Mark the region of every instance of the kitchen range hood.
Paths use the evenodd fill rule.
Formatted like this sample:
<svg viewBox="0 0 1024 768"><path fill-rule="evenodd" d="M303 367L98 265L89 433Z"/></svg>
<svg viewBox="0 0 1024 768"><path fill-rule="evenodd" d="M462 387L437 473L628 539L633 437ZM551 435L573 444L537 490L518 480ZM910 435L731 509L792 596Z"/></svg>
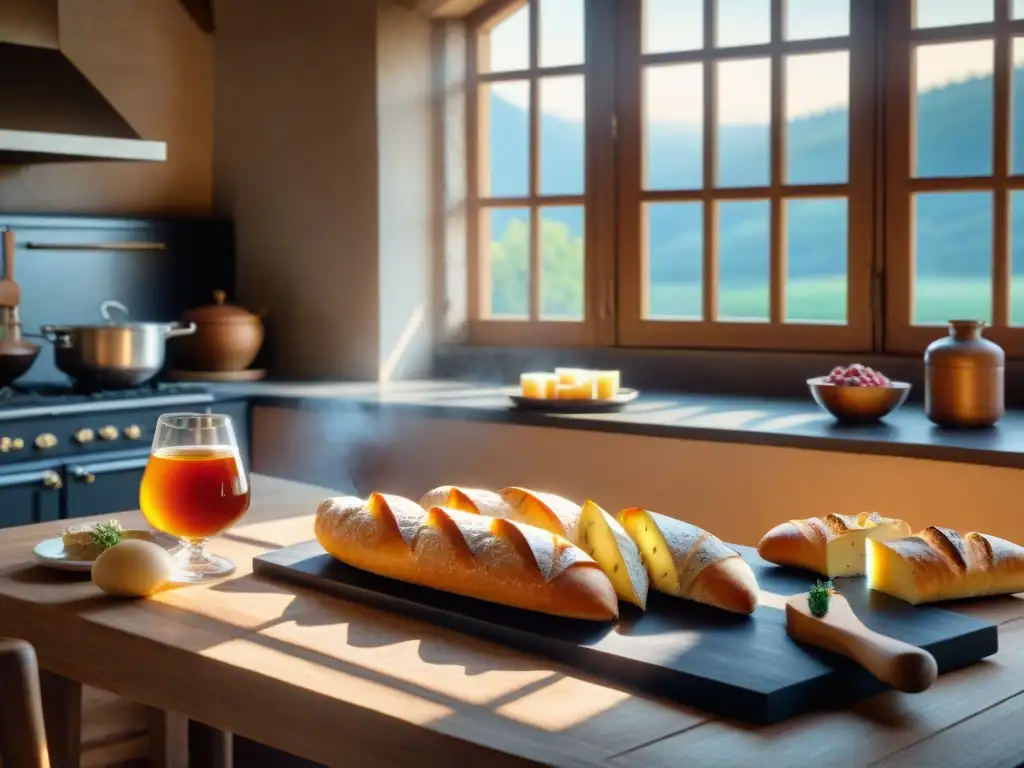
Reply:
<svg viewBox="0 0 1024 768"><path fill-rule="evenodd" d="M0 159L0 165L97 160L166 161L165 142L143 140L92 83L61 51L59 41L58 0L0 0Z"/></svg>

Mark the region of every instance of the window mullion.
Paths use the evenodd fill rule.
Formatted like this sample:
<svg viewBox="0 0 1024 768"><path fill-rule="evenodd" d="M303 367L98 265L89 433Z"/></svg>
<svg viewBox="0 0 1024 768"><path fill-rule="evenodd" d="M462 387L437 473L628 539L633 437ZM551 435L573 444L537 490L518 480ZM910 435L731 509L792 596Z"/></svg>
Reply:
<svg viewBox="0 0 1024 768"><path fill-rule="evenodd" d="M770 247L770 322L775 325L781 324L785 321L786 239L786 221L781 190L785 165L786 138L785 111L785 86L784 57L782 52L784 0L771 0L771 96L770 155L770 204L771 208Z"/></svg>
<svg viewBox="0 0 1024 768"><path fill-rule="evenodd" d="M1011 320L1010 311L1011 256L1010 251L1009 208L1010 204L1007 183L1010 149L1010 133L1013 65L1011 48L1013 41L1010 25L1010 0L996 0L995 14L996 34L994 49L993 97L994 101L993 138L993 156L995 180L993 219L993 325L997 327L1009 327Z"/></svg>
<svg viewBox="0 0 1024 768"><path fill-rule="evenodd" d="M717 63L711 55L704 60L703 99L703 248L702 260L703 322L716 322L718 315L718 227L717 202L714 197L714 190L717 184L718 131L717 102ZM710 54L715 46L717 18L715 0L704 0L704 50Z"/></svg>

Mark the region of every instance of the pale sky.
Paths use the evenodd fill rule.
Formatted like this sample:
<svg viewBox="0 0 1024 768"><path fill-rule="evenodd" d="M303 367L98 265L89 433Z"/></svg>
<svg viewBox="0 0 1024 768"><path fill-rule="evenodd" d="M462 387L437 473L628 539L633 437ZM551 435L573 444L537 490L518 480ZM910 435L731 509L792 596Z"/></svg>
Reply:
<svg viewBox="0 0 1024 768"><path fill-rule="evenodd" d="M786 116L793 119L848 105L849 58L846 52L789 56ZM770 115L770 75L768 59L728 61L719 65L718 109L722 123L767 123ZM658 122L701 123L703 83L700 64L645 67L646 107L648 118ZM652 53L695 49L701 47L703 0L644 0L645 52ZM921 46L917 55L918 89L925 90L993 72L993 46L989 40ZM582 63L583 55L583 0L540 0L540 66ZM789 0L786 37L791 40L849 35L849 0ZM768 43L770 0L718 0L718 47ZM491 32L492 71L527 69L529 60L528 41L529 9L526 5ZM992 21L993 0L917 0L919 27ZM541 111L566 119L581 120L585 108L581 78L562 78L544 83ZM494 84L494 93L524 108L528 106L528 90L521 84ZM1024 17L1024 0L1014 0L1014 17ZM1015 46L1014 59L1024 65L1024 44Z"/></svg>

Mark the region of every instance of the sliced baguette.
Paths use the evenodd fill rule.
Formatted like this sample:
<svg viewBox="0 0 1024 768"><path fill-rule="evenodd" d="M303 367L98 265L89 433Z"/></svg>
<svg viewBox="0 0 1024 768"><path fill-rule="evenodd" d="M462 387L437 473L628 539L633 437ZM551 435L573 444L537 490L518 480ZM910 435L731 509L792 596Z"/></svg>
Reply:
<svg viewBox="0 0 1024 768"><path fill-rule="evenodd" d="M986 534L971 532L961 536L956 530L930 526L912 536L888 541L868 540L868 582L871 589L888 594L915 605L943 601L1024 592L1024 548L1010 541Z"/></svg>
<svg viewBox="0 0 1024 768"><path fill-rule="evenodd" d="M519 487L507 487L498 492L508 506L510 518L551 532L573 541L577 541L577 529L581 513L581 506L565 498L551 493L539 492Z"/></svg>
<svg viewBox="0 0 1024 768"><path fill-rule="evenodd" d="M645 610L649 588L649 577L641 561L639 549L618 521L593 501L589 500L583 505L578 525L577 545L594 558L608 576L620 599Z"/></svg>
<svg viewBox="0 0 1024 768"><path fill-rule="evenodd" d="M378 575L492 602L559 616L598 621L609 621L618 617L618 606L613 585L594 560L562 537L513 521L438 507L427 510L405 498L375 493L366 500L350 497L326 499L317 509L314 534L323 548L339 561Z"/></svg>
<svg viewBox="0 0 1024 768"><path fill-rule="evenodd" d="M669 595L695 601L736 613L751 614L757 606L759 591L753 571L740 555L707 531L682 521L640 508L630 508L619 512L618 520L637 545L654 589Z"/></svg>
<svg viewBox="0 0 1024 768"><path fill-rule="evenodd" d="M437 506L444 507L474 514L479 514L495 517L510 517L511 508L501 495L493 491L455 486L441 486L427 492L419 501L420 506L427 509Z"/></svg>
<svg viewBox="0 0 1024 768"><path fill-rule="evenodd" d="M866 575L866 544L867 540L884 541L910 537L911 531L909 524L902 520L884 517L875 512L865 512L858 515L829 514L823 517L789 521L776 526L763 536L758 546L758 554L766 560L779 565L803 568L831 578Z"/></svg>

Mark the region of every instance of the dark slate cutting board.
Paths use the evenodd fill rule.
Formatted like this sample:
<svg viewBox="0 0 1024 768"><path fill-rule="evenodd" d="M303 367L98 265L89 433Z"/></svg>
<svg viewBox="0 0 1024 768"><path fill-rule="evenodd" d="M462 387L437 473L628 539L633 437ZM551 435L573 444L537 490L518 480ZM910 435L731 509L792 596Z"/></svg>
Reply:
<svg viewBox="0 0 1024 768"><path fill-rule="evenodd" d="M760 724L774 723L808 711L842 705L882 690L886 687L853 662L818 649L799 645L786 634L783 609L760 605L752 616L742 616L651 592L646 613L621 603L622 615L616 625L558 618L454 595L375 576L335 561L314 541L266 553L253 559L255 573L296 582L306 587L352 599L554 659L620 685L733 718ZM936 658L940 674L972 663L997 652L997 626L936 607L915 607L867 588L865 578L836 579L835 585L868 628L929 650ZM751 547L735 547L754 569L762 591L787 596L808 590L815 577L802 571L777 567L762 560Z"/></svg>

